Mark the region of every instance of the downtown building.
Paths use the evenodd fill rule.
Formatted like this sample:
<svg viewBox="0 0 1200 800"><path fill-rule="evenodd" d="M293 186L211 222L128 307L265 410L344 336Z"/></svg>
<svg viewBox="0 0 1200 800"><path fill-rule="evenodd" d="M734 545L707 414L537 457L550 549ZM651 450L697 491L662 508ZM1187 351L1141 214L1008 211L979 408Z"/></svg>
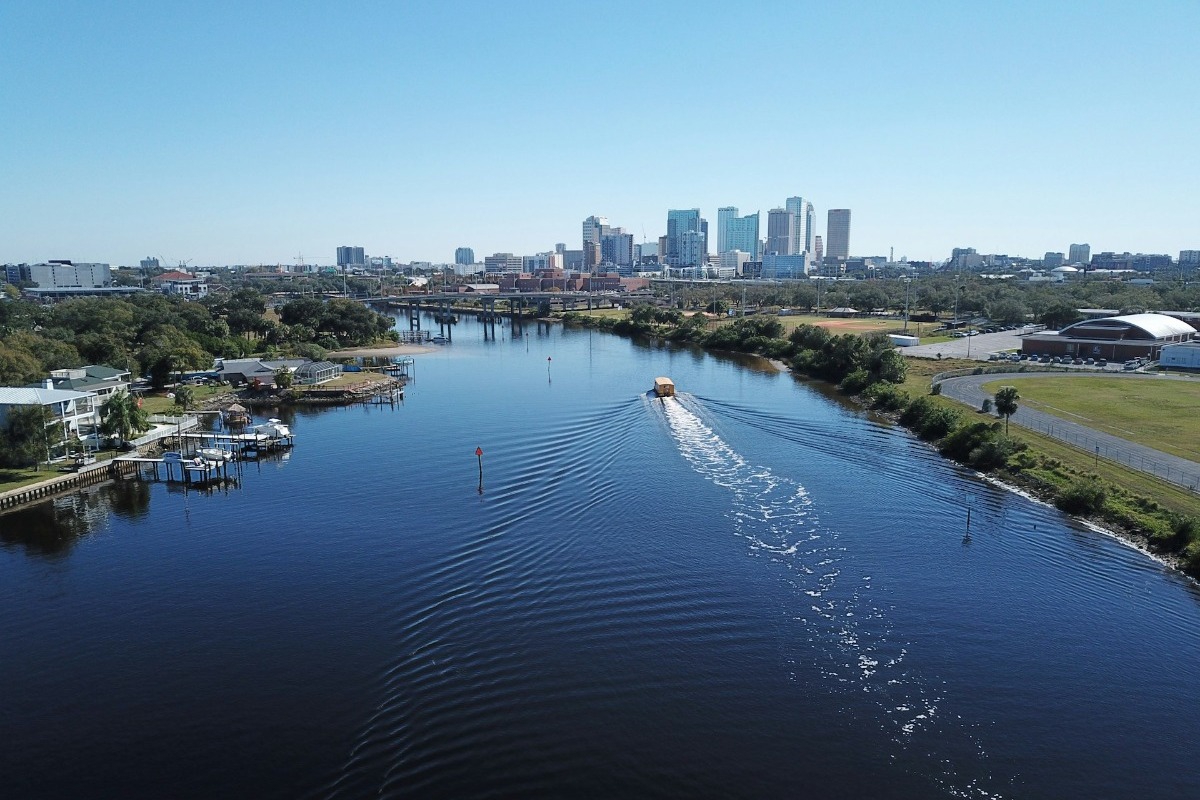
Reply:
<svg viewBox="0 0 1200 800"><path fill-rule="evenodd" d="M787 254L792 255L811 252L813 244L812 240L813 206L802 197L796 196L787 198L785 202L785 210L792 214L791 223L790 249Z"/></svg>
<svg viewBox="0 0 1200 800"><path fill-rule="evenodd" d="M663 256L668 266L703 266L707 252L707 222L701 218L699 208L685 210L675 209L668 210L666 245Z"/></svg>
<svg viewBox="0 0 1200 800"><path fill-rule="evenodd" d="M337 249L337 266L342 267L353 267L357 266L361 267L366 265L366 260L364 248L360 246L339 246Z"/></svg>
<svg viewBox="0 0 1200 800"><path fill-rule="evenodd" d="M718 255L734 251L738 251L748 254L751 260L756 260L759 255L759 213L738 217L738 209L734 207L718 208Z"/></svg>
<svg viewBox="0 0 1200 800"><path fill-rule="evenodd" d="M846 260L849 256L849 249L851 214L850 209L829 209L827 217L827 224L825 244L825 258L840 261Z"/></svg>
<svg viewBox="0 0 1200 800"><path fill-rule="evenodd" d="M469 247L460 247L455 250L455 265L469 265L475 263L475 255L473 249Z"/></svg>
<svg viewBox="0 0 1200 800"><path fill-rule="evenodd" d="M793 212L784 208L773 208L768 213L767 238L764 253L776 253L782 255L793 255L793 242L792 238L795 228Z"/></svg>

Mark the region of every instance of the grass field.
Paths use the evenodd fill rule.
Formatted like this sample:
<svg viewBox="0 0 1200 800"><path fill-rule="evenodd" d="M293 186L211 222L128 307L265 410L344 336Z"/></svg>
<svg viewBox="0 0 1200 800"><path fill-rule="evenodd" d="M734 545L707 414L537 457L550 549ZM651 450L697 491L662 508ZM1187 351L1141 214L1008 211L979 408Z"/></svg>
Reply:
<svg viewBox="0 0 1200 800"><path fill-rule="evenodd" d="M1014 377L1000 379L984 386L984 390L993 394L1000 385L1017 386L1022 405L1190 460L1200 461L1200 383L1166 380L1133 380L1114 378L1023 379Z"/></svg>
<svg viewBox="0 0 1200 800"><path fill-rule="evenodd" d="M1095 474L1102 480L1148 498L1152 498L1171 511L1200 516L1200 497L1178 486L1132 469L1125 465L1101 458L1097 459L1095 454L1030 430L1015 426L1011 429L1013 438L1026 443L1033 451L1060 462L1067 468L1081 474ZM908 359L908 375L904 388L912 398L929 394L929 379L938 372L980 366L978 362L961 359L945 359L938 361L919 359ZM1035 387L1061 383L1050 379L1027 379L1023 381L1017 377L998 376L996 381L987 385L989 392L1001 385L1032 385ZM970 408L945 396L933 396L932 400L938 404L959 409L968 417L979 409ZM1019 388L1023 398L1020 402L1027 404L1024 388ZM1109 379L1110 384L1123 379Z"/></svg>

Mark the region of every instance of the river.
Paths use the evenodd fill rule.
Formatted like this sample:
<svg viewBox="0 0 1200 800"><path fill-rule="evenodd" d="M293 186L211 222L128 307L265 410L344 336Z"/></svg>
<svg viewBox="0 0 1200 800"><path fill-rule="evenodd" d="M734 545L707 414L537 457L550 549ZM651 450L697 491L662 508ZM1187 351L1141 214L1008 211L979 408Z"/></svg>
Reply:
<svg viewBox="0 0 1200 800"><path fill-rule="evenodd" d="M1194 797L1199 790L1200 594L1194 584L1114 539L958 469L910 435L762 362L635 342L593 331L500 327L495 341L464 319L449 346L419 357L403 405L296 411L287 415L298 437L292 453L245 465L238 485L210 492L139 481L102 487L0 517L0 795L13 798L772 797ZM655 375L671 375L681 394L662 402L647 394Z"/></svg>

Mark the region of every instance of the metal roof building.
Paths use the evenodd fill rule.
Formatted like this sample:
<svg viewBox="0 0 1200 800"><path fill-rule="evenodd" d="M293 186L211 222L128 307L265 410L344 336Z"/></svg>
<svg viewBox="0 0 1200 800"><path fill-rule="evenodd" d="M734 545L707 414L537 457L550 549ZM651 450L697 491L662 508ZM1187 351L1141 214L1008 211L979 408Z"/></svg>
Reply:
<svg viewBox="0 0 1200 800"><path fill-rule="evenodd" d="M1177 318L1161 314L1142 313L1086 320L1072 324L1057 332L1031 334L1022 339L1022 350L1027 353L1040 355L1105 358L1111 360L1123 360L1139 357L1157 359L1164 345L1191 341L1197 334L1196 328Z"/></svg>

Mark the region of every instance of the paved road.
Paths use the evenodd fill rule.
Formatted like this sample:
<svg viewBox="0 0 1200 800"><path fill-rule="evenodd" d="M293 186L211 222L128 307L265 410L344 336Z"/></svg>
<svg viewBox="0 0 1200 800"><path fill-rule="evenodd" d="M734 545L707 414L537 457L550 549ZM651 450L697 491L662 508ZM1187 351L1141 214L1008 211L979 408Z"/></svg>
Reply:
<svg viewBox="0 0 1200 800"><path fill-rule="evenodd" d="M1011 418L1011 422L1071 444L1104 458L1156 476L1193 491L1200 491L1200 463L1182 458L1099 431L1082 424L1023 406ZM941 382L943 394L977 409L981 407L984 398L991 396L982 390L982 384L1004 380L1008 375L992 373L951 378ZM1028 372L1011 374L1012 379L1068 379L1085 380L1096 375L1089 373L1047 373ZM1157 374L1116 373L1121 379L1138 380L1196 380L1188 377Z"/></svg>

